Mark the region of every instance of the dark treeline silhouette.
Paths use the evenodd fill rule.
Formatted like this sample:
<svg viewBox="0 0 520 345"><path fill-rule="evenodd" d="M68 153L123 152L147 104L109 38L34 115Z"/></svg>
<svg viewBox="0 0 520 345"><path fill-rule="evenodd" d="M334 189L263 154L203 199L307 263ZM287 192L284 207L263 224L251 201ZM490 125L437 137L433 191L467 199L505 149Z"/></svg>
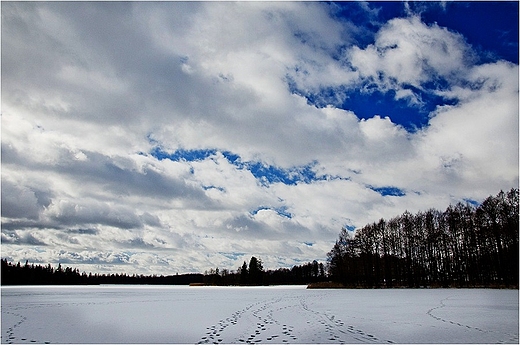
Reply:
<svg viewBox="0 0 520 345"><path fill-rule="evenodd" d="M432 209L412 215L407 211L400 216L387 220L382 219L375 223L369 224L358 230L353 234L342 228L338 239L328 255L328 273L331 280L349 287L419 287L423 286L438 287L518 287L519 271L519 245L518 241L519 221L519 189L512 189L506 193L502 191L494 197L490 196L477 207L460 203L449 207L443 212Z"/></svg>
<svg viewBox="0 0 520 345"><path fill-rule="evenodd" d="M182 285L267 285L306 284L325 280L325 274L324 265L316 261L299 266L295 266L291 269L285 268L274 270L264 270L261 260L253 256L250 261L249 267L246 263L235 272L227 270L212 269L204 274L187 274L163 276L128 275L124 273L104 274L81 273L77 268L64 267L60 263L56 269L49 264L45 266L30 264L26 261L24 265L11 263L5 259L1 259L1 285L84 285L117 284Z"/></svg>
<svg viewBox="0 0 520 345"><path fill-rule="evenodd" d="M204 281L206 285L295 285L303 285L327 280L324 263L318 263L315 259L313 262L300 265L296 265L291 268L279 268L275 270L264 270L262 261L253 256L250 260L248 265L245 260L243 264L235 273L228 270L211 269L209 272L205 272Z"/></svg>
<svg viewBox="0 0 520 345"><path fill-rule="evenodd" d="M6 259L1 259L1 285L88 285L111 284L146 284L169 285L186 285L194 283L202 283L204 276L201 274L188 274L164 276L150 275L152 276L138 275L128 275L124 273L118 274L92 274L80 273L78 269L74 269L70 267L62 268L60 263L56 269L49 264L45 266L30 264L26 261L25 265L9 263Z"/></svg>

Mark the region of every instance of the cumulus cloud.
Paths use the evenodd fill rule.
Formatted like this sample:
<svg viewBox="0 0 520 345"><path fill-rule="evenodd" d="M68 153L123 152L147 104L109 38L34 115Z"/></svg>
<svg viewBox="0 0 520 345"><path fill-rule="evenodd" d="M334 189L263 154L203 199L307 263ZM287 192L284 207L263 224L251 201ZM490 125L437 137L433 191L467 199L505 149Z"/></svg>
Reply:
<svg viewBox="0 0 520 345"><path fill-rule="evenodd" d="M38 205L38 199L34 191L24 186L17 185L5 179L2 183L2 202L1 206L2 210L2 215L9 218L36 219L39 217L40 205Z"/></svg>
<svg viewBox="0 0 520 345"><path fill-rule="evenodd" d="M85 270L167 274L202 271L214 267L235 269L252 255L260 256L268 268L324 258L342 226L352 229L384 217L431 207L443 208L466 197L475 201L518 184L518 66L503 60L480 63L477 54L461 34L435 24L426 24L415 14L378 24L371 43L359 46L355 24L333 17L334 6L321 3L225 3L172 2L164 3L11 3L2 4L2 99L2 255L14 260L76 264ZM353 93L365 94L393 92L395 101L406 100L411 108L422 108L428 96L442 100L430 115L427 126L411 132L382 113L363 119L345 103ZM362 3L358 10L377 18L377 11Z"/></svg>
<svg viewBox="0 0 520 345"><path fill-rule="evenodd" d="M353 47L349 52L347 58L351 63L354 69L358 71L364 80L365 87L380 90L396 90L396 99L407 98L413 103L421 103L420 95L412 91L426 89L441 90L448 85L459 82L477 58L462 35L450 31L435 24L429 25L422 22L419 16L413 15L409 17L392 19L384 25L377 34L374 43L365 48Z"/></svg>

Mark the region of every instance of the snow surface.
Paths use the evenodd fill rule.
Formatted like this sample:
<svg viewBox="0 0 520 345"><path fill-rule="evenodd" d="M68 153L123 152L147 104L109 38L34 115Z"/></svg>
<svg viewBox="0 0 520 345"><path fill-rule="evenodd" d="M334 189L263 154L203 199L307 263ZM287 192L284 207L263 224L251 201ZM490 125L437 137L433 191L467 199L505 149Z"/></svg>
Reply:
<svg viewBox="0 0 520 345"><path fill-rule="evenodd" d="M1 287L1 343L150 343L290 343L518 343L518 290L456 289L307 290L303 286L263 287L118 286L48 287Z"/></svg>

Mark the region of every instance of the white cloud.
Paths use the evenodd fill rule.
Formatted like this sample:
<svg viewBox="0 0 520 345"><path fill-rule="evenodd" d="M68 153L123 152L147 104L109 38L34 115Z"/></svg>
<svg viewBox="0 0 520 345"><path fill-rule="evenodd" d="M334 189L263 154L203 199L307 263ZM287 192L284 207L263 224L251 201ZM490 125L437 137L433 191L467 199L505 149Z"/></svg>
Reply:
<svg viewBox="0 0 520 345"><path fill-rule="evenodd" d="M172 3L7 3L2 5L3 36L2 165L2 255L17 260L79 264L84 270L168 274L220 267L235 269L252 255L261 256L267 268L294 264L302 260L324 259L342 225L358 226L408 210L447 207L447 203L469 197L477 200L516 185L518 176L518 66L503 61L478 65L462 36L435 25L428 26L415 17L394 19L379 29L374 44L359 49L350 35L351 24L332 20L324 3ZM458 102L437 108L426 127L411 134L387 118L376 116L362 121L352 112L329 106L318 109L292 90L289 81L308 94L325 89L338 90L339 101L351 92L394 89L396 99L407 99L411 105L421 104L421 96L409 86ZM257 162L293 177L294 183L262 183L246 165L233 164L224 154L225 150L240 157L241 162ZM178 149L214 150L207 158L193 161L158 159L149 153L156 146L171 154ZM405 196L383 196L370 188L396 186ZM320 179L305 182L304 175L312 172ZM436 87L439 79L447 80L449 87Z"/></svg>
<svg viewBox="0 0 520 345"><path fill-rule="evenodd" d="M475 58L471 49L462 36L437 25L428 25L422 22L418 16L393 19L383 26L376 36L375 43L363 49L355 47L348 51L347 56L353 66L362 76L384 90L394 89L399 92L397 98L402 98L402 88L412 86L419 89L423 89L425 83L435 82L440 78L455 82L460 76L465 74L470 64L474 62Z"/></svg>
<svg viewBox="0 0 520 345"><path fill-rule="evenodd" d="M26 186L21 185L8 180L2 180L2 216L13 218L38 219L40 210L35 192Z"/></svg>
<svg viewBox="0 0 520 345"><path fill-rule="evenodd" d="M470 194L472 189L478 191L477 195L485 193L483 189L493 188L498 190L507 185L514 185L518 175L518 66L504 62L475 66L471 72L469 81L481 84L469 95L468 90L458 89L454 93L460 93L460 104L439 108L430 122L430 127L425 130L421 143L423 155L438 159L437 168L442 169L441 175L455 173L458 181L444 181L452 182L445 186L454 190L458 189Z"/></svg>

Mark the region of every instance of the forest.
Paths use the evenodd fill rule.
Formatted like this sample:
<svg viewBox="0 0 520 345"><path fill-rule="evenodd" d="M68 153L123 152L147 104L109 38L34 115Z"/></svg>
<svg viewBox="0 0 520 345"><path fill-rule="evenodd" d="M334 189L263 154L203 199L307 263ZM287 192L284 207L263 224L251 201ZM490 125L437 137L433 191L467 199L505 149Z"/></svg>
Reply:
<svg viewBox="0 0 520 345"><path fill-rule="evenodd" d="M89 273L84 272L80 273L79 269L68 267L63 268L60 263L56 269L50 264L44 266L31 264L26 261L24 265L11 263L5 259L1 259L1 285L88 285L111 284L146 284L169 285L188 285L194 283L202 283L204 276L201 274L188 274L164 276L150 275L128 275L124 273L107 274Z"/></svg>
<svg viewBox="0 0 520 345"><path fill-rule="evenodd" d="M326 277L324 264L316 262L293 266L292 268L282 268L274 270L264 270L261 260L253 256L249 261L249 265L245 262L236 272L225 269L219 270L219 268L209 270L203 274L197 273L164 276L150 275L128 275L124 273L102 274L81 272L76 268L64 267L60 263L56 269L50 264L44 266L31 264L27 261L23 265L19 262L15 264L9 262L5 259L1 259L1 285L88 285L111 284L136 284L159 285L282 285L303 285L314 282L324 281Z"/></svg>
<svg viewBox="0 0 520 345"><path fill-rule="evenodd" d="M372 288L377 287L509 287L518 288L519 270L519 245L518 241L519 221L519 189L512 189L507 193L502 191L495 196L490 196L477 206L460 203L450 206L443 212L432 209L414 214L407 212L388 220L383 219L358 229L355 234L342 228L338 239L328 255L328 269L329 279L346 287Z"/></svg>

